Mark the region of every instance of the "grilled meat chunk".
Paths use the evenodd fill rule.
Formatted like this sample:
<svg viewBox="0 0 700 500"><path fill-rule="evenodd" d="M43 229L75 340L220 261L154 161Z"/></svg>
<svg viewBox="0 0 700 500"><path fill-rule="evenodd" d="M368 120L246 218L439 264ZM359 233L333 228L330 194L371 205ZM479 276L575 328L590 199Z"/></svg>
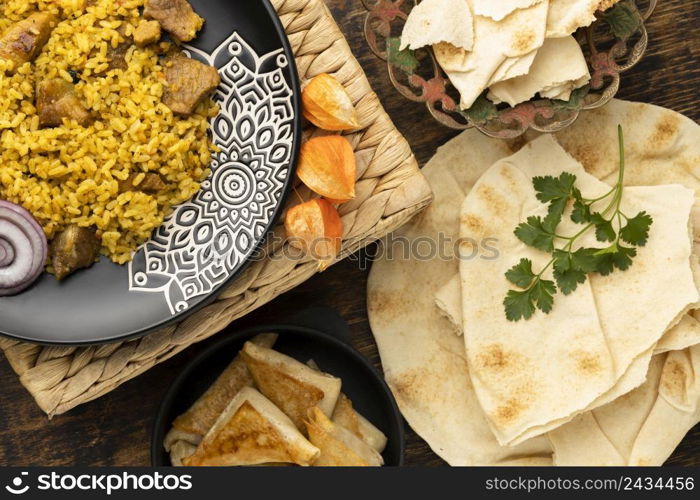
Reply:
<svg viewBox="0 0 700 500"><path fill-rule="evenodd" d="M116 69L124 70L128 69L128 64L126 60L126 55L129 49L130 45L129 43L121 43L115 48L110 46L107 52L107 56L110 60L109 66L109 70Z"/></svg>
<svg viewBox="0 0 700 500"><path fill-rule="evenodd" d="M33 61L37 57L48 40L57 20L52 14L37 12L25 19L14 24L7 28L0 38L0 58L10 60L14 62L16 67L22 64Z"/></svg>
<svg viewBox="0 0 700 500"><path fill-rule="evenodd" d="M92 266L98 257L100 248L100 241L96 234L96 229L82 227L75 225L71 225L55 237L51 243L51 257L55 275L58 280L61 280L77 270Z"/></svg>
<svg viewBox="0 0 700 500"><path fill-rule="evenodd" d="M197 33L202 27L204 23L204 19L197 14L187 0L146 0L144 12L145 17L159 21L163 29L169 33L177 40L181 42L185 42L190 41L196 37Z"/></svg>
<svg viewBox="0 0 700 500"><path fill-rule="evenodd" d="M137 184L135 184L140 174L133 174L125 181L119 182L119 188L120 192L133 191L140 191L147 194L156 194L163 191L167 188L167 185L159 174L155 173L145 173L143 179Z"/></svg>
<svg viewBox="0 0 700 500"><path fill-rule="evenodd" d="M213 93L221 82L220 76L216 68L186 57L179 55L170 59L166 64L165 76L169 86L163 96L163 101L174 113L187 116L194 112L198 104Z"/></svg>
<svg viewBox="0 0 700 500"><path fill-rule="evenodd" d="M133 44L131 38L126 35L126 25L122 24L116 31L120 34L121 38L116 47L113 47L110 42L107 49L106 56L109 60L107 69L95 72L95 76L104 76L108 71L117 69L122 70L128 69L128 64L126 60L126 56L130 48ZM91 59L100 51L96 47L90 54Z"/></svg>
<svg viewBox="0 0 700 500"><path fill-rule="evenodd" d="M141 21L135 30L133 37L134 39L134 43L139 47L144 47L160 40L162 32L160 23L156 19L151 21Z"/></svg>
<svg viewBox="0 0 700 500"><path fill-rule="evenodd" d="M73 84L62 79L51 79L39 83L37 90L36 103L41 127L54 127L62 125L64 119L74 120L82 126L86 125L90 121L91 116L77 95Z"/></svg>
<svg viewBox="0 0 700 500"><path fill-rule="evenodd" d="M109 70L117 69L124 70L128 69L128 65L126 58L127 53L132 44L131 39L126 34L126 25L122 24L117 30L117 31L125 41L118 44L117 47L112 47L110 43L107 52L107 56L110 60L108 71Z"/></svg>

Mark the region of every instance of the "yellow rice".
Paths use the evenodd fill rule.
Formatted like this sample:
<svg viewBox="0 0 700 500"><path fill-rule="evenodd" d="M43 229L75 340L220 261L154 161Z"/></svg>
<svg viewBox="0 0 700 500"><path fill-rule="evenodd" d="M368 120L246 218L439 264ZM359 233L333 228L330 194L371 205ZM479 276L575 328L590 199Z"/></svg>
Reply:
<svg viewBox="0 0 700 500"><path fill-rule="evenodd" d="M0 198L22 205L36 217L50 239L68 225L96 226L102 239L102 253L118 263L129 262L132 253L163 221L173 206L189 199L200 189L200 182L209 175L208 166L215 148L207 136L208 120L218 112L216 105L210 100L200 105L196 113L190 118L176 117L161 101L165 86L163 70L154 48L131 47L126 57L128 70L108 70L108 46L116 47L123 40L117 30L125 23L126 34L130 36L140 19L139 9L145 0L97 0L87 7L84 0L0 0L0 32L38 10L53 13L62 19L36 61L7 72L9 63L0 59ZM71 70L77 72L82 80L75 86L78 94L95 119L89 127L81 127L74 123L41 130L33 98L37 83L47 78L63 78L72 82ZM154 196L136 190L119 193L119 183L132 175L149 172L159 173L167 182L168 189Z"/></svg>

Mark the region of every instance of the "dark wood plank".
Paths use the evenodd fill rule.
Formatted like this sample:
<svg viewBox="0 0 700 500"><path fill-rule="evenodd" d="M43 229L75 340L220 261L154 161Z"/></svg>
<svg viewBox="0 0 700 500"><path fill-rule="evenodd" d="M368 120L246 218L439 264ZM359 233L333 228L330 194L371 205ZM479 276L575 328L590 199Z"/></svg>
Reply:
<svg viewBox="0 0 700 500"><path fill-rule="evenodd" d="M21 385L5 360L0 363L0 422L0 465L148 465L151 427L158 405L168 386L186 362L208 345L210 341L192 348L96 401L48 421ZM660 0L658 9L649 24L650 48L643 62L624 77L620 97L658 104L684 113L697 121L700 117L696 94L700 83L700 64L697 59L700 48L700 37L691 29L679 28L700 26L700 3L683 0ZM356 258L341 263L236 323L237 328L280 320L307 306L327 306L336 309L352 327L354 345L379 367L380 363L366 315L365 290L368 271L366 259ZM421 164L428 160L437 147L456 134L435 124L422 106L403 100L391 87L383 64L370 53L362 37L364 14L359 0L327 0L335 16L389 113L412 145ZM676 465L700 465L700 427L696 427L685 439L668 463ZM407 463L413 465L438 465L443 463L410 428L407 437Z"/></svg>

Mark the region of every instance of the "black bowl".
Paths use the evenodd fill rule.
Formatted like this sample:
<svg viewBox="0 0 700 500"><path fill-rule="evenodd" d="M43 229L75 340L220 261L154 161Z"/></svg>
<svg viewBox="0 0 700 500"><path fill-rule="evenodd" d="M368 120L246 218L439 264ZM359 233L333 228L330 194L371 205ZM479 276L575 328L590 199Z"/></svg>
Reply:
<svg viewBox="0 0 700 500"><path fill-rule="evenodd" d="M274 349L305 363L312 359L319 365L320 369L342 379L342 390L352 401L355 409L381 430L388 438L387 446L382 455L387 466L403 466L404 454L404 433L403 420L392 394L381 376L364 357L349 345L328 333L305 327L289 325L269 325L232 333L209 347L188 364L170 387L161 404L152 433L151 456L153 466L171 466L170 458L163 447L163 440L175 418L184 412L200 397L243 347L244 343L260 333L274 332L280 334Z"/></svg>

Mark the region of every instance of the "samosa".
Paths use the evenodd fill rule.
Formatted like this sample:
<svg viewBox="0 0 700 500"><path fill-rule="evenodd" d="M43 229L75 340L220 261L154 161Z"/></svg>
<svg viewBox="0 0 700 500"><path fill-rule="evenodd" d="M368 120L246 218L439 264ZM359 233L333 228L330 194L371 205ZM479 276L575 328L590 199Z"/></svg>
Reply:
<svg viewBox="0 0 700 500"><path fill-rule="evenodd" d="M319 372L300 362L290 357L275 351L247 342L240 353L247 366L258 389L287 415L299 429L304 429L304 421L309 409L317 405L329 418L332 414L341 391L341 379Z"/></svg>
<svg viewBox="0 0 700 500"><path fill-rule="evenodd" d="M387 438L380 430L354 409L352 401L346 395L341 393L332 416L332 422L347 429L368 444L379 453L383 451L387 443Z"/></svg>
<svg viewBox="0 0 700 500"><path fill-rule="evenodd" d="M207 434L193 455L182 462L188 466L232 466L277 463L292 463L304 466L310 465L319 457L319 450L302 435L289 418L261 393L250 387L244 387L232 401Z"/></svg>
<svg viewBox="0 0 700 500"><path fill-rule="evenodd" d="M176 418L171 429L166 436L164 442L164 447L170 454L172 466L181 466L183 459L192 455L204 436L214 424L217 419L233 398L244 387L253 385L253 380L245 364L238 354L229 365L203 395L184 413ZM257 335L251 342L266 347L273 347L278 335L270 333Z"/></svg>
<svg viewBox="0 0 700 500"><path fill-rule="evenodd" d="M313 465L318 466L380 466L384 463L381 455L372 447L347 429L332 422L319 407L313 407L308 412L308 417L305 422L310 442L320 449L320 455Z"/></svg>

